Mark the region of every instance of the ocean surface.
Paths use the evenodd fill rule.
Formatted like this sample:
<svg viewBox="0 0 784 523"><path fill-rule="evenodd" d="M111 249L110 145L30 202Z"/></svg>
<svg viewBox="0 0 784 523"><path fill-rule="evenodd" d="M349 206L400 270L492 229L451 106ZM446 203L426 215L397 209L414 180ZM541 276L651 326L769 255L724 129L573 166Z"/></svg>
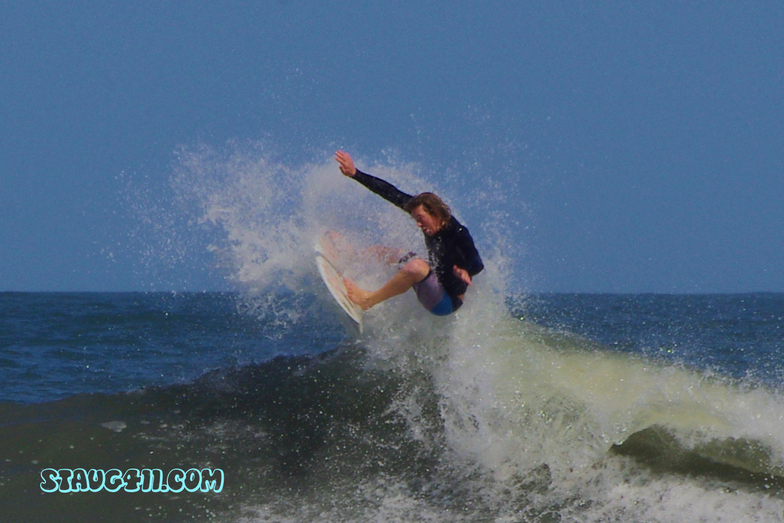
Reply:
<svg viewBox="0 0 784 523"><path fill-rule="evenodd" d="M784 294L712 295L518 295L498 297L480 286L457 314L443 319L422 314L411 296L399 297L368 312L361 336L346 325L324 290L316 290L303 302L297 293L0 293L0 520L7 522L137 521L306 522L315 521L400 522L784 522ZM165 478L174 470L220 470L222 482L207 491L108 491L91 471L160 470ZM74 492L57 486L51 471L72 472ZM87 483L98 491L77 491Z"/></svg>

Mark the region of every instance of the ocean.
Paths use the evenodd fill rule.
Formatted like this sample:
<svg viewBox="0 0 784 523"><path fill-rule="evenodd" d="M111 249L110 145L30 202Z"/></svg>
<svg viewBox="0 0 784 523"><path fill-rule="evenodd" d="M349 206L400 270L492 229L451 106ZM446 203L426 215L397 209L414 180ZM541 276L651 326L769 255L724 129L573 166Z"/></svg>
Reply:
<svg viewBox="0 0 784 523"><path fill-rule="evenodd" d="M606 295L530 293L535 276L528 273L525 228L537 224L521 197L504 184L488 183L469 199L447 175L420 176L417 166L372 165L367 170L411 192L433 190L454 205L456 215L471 231L486 267L469 288L464 307L448 318L425 314L411 291L368 310L361 335L346 320L317 275L313 245L324 231L339 231L346 243L343 273L364 288L378 288L395 270L362 253L378 244L424 253L422 235L404 213L338 173L334 160L296 167L275 160L261 144L236 144L219 151L203 145L179 152L179 162L168 181L128 175L116 208L133 216L137 228L100 249L109 260L133 256L144 293L0 293L0 522L143 521L302 522L784 522L784 294L711 295ZM225 288L232 292L152 292L170 289ZM219 282L215 287L199 287L203 274Z"/></svg>
<svg viewBox="0 0 784 523"><path fill-rule="evenodd" d="M316 521L377 522L784 522L784 294L680 295L497 294L480 282L464 307L447 319L422 315L412 296L401 296L368 312L362 335L352 330L316 280L307 298L288 292L166 293L0 293L0 514L3 522L139 521L304 522Z"/></svg>

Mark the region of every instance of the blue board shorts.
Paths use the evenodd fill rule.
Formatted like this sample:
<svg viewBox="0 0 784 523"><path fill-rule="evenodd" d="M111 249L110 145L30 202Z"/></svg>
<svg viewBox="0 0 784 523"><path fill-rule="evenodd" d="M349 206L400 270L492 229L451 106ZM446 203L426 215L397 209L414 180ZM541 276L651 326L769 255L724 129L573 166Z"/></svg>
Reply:
<svg viewBox="0 0 784 523"><path fill-rule="evenodd" d="M455 309L453 301L443 288L439 282L436 273L431 269L426 278L419 282L414 284L413 288L416 293L418 299L425 309L435 315L444 316L451 314Z"/></svg>

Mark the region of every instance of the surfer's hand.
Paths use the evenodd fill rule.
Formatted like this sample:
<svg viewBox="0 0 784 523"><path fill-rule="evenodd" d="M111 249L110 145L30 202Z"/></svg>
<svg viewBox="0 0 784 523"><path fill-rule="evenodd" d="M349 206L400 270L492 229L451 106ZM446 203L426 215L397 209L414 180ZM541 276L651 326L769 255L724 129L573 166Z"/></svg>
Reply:
<svg viewBox="0 0 784 523"><path fill-rule="evenodd" d="M467 271L455 265L453 268L453 272L457 277L468 285L472 285L472 281L471 277Z"/></svg>
<svg viewBox="0 0 784 523"><path fill-rule="evenodd" d="M343 151L337 151L335 154L335 159L339 164L339 166L341 173L347 176L352 177L357 173L353 160L349 154Z"/></svg>

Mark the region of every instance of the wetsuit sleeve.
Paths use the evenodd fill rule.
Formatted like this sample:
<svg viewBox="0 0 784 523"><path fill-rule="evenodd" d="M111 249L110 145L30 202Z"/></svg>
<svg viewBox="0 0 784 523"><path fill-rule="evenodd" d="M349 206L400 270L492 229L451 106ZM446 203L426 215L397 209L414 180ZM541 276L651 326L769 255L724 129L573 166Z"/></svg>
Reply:
<svg viewBox="0 0 784 523"><path fill-rule="evenodd" d="M472 278L484 269L483 263L470 234L466 228L462 227L457 246L461 256L466 264L464 268Z"/></svg>
<svg viewBox="0 0 784 523"><path fill-rule="evenodd" d="M373 176L357 170L352 178L373 192L402 209L413 197L413 196L401 191L391 184Z"/></svg>

